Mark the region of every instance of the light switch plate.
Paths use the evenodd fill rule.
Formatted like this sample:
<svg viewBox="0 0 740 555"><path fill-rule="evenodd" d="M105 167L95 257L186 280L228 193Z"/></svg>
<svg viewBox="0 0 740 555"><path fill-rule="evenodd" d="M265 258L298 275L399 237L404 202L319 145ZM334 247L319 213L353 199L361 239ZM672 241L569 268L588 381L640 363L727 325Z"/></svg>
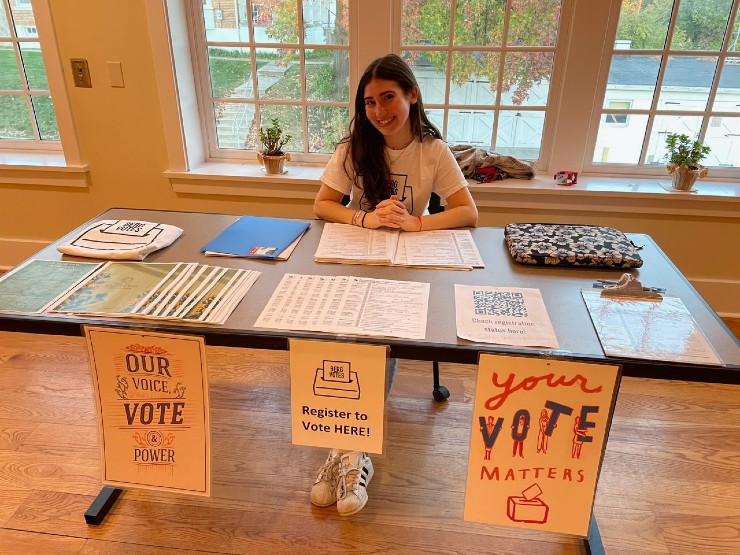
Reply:
<svg viewBox="0 0 740 555"><path fill-rule="evenodd" d="M86 59L70 59L74 83L76 87L90 88L92 87L88 63Z"/></svg>

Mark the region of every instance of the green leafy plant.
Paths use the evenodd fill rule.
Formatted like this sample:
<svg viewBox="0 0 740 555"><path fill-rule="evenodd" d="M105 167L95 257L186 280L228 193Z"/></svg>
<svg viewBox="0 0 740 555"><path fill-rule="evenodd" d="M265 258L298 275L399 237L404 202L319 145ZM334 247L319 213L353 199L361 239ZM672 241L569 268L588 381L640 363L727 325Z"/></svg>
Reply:
<svg viewBox="0 0 740 555"><path fill-rule="evenodd" d="M263 147L262 155L274 156L282 154L282 147L289 142L292 138L290 134L284 134L279 122L278 118L271 118L271 125L265 128L260 128L260 137Z"/></svg>
<svg viewBox="0 0 740 555"><path fill-rule="evenodd" d="M666 138L666 144L668 151L667 155L668 163L675 166L684 166L693 169L698 169L700 166L699 162L711 151L710 147L704 145L698 140L693 140L686 134L671 133Z"/></svg>

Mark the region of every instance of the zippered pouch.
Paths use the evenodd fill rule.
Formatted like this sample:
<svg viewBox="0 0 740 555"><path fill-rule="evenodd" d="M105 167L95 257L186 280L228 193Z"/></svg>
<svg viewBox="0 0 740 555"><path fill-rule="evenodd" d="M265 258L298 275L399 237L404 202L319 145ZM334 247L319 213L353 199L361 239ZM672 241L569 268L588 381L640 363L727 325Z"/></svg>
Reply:
<svg viewBox="0 0 740 555"><path fill-rule="evenodd" d="M636 246L624 233L614 228L599 226L569 224L524 223L512 223L505 226L505 241L510 254L517 263L530 265L604 267L615 268L640 268L644 262L637 252L643 247Z"/></svg>

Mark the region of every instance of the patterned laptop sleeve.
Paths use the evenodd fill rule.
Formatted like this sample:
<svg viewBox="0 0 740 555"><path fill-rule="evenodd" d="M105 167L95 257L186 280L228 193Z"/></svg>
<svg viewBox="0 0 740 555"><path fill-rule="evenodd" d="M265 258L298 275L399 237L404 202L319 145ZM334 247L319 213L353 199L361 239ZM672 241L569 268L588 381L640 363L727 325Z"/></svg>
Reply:
<svg viewBox="0 0 740 555"><path fill-rule="evenodd" d="M505 241L510 254L517 263L532 265L603 267L614 268L640 268L644 262L637 252L642 248L633 244L624 233L614 228L588 225L532 223L512 223L505 226Z"/></svg>

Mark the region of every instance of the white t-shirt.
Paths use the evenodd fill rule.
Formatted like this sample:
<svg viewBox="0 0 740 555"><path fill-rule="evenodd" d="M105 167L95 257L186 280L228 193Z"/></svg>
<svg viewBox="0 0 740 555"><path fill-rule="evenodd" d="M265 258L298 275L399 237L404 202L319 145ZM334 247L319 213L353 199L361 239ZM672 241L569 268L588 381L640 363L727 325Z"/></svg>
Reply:
<svg viewBox="0 0 740 555"><path fill-rule="evenodd" d="M426 211L431 193L437 193L443 201L468 184L450 150L444 141L427 136L423 142L414 139L404 150L394 150L386 147L385 151L389 161L392 181L391 189L405 205L408 212L415 216L420 216ZM355 210L373 211L375 207L370 205L364 195L361 175L353 186L354 179L348 176L355 176L348 157L346 163L350 175L342 168L348 143L340 143L321 176L321 182L344 195L350 195L349 207Z"/></svg>

